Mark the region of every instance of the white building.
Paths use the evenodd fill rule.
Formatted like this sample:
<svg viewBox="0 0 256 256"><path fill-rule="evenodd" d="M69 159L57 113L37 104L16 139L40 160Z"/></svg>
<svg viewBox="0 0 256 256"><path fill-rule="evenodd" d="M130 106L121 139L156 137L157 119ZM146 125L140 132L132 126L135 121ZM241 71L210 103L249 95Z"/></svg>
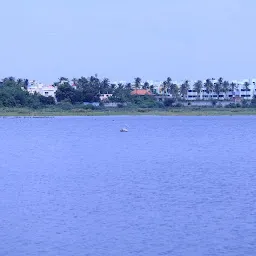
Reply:
<svg viewBox="0 0 256 256"><path fill-rule="evenodd" d="M33 94L36 93L40 94L47 97L50 96L54 97L55 99L55 93L57 90L57 88L51 85L45 85L42 83L36 82L38 81L32 80L34 81L30 81L27 89L29 93Z"/></svg>
<svg viewBox="0 0 256 256"><path fill-rule="evenodd" d="M246 79L239 81L235 80L230 82L230 83L234 82L235 86L234 90L230 89L227 93L223 92L220 92L219 97L213 90L208 93L207 94L206 89L204 86L206 80L202 80L202 89L199 94L198 94L194 88L194 84L198 81L189 81L190 88L189 89L187 95L185 99L188 100L210 100L215 99L224 100L231 99L234 97L238 97L242 99L247 99L251 100L255 95L256 97L256 79ZM157 94L164 95L163 89L162 82L158 82L160 83L152 83L154 86L156 95ZM179 88L186 81L172 81L172 83L177 84ZM214 79L210 79L213 84L213 85L218 82L218 81ZM245 83L245 82L249 83L248 87L246 90Z"/></svg>
<svg viewBox="0 0 256 256"><path fill-rule="evenodd" d="M101 94L100 97L101 102L102 101L107 101L111 96L112 98L113 94Z"/></svg>
<svg viewBox="0 0 256 256"><path fill-rule="evenodd" d="M246 80L236 81L238 80L231 81L232 84L232 81L235 85L235 86L234 90L230 89L227 93L223 92L220 92L218 96L214 91L210 91L209 94L206 91L206 87L205 89L204 85L206 81L202 81L203 83L203 87L200 93L199 94L195 91L194 86L195 81L190 82L190 88L187 95L186 99L189 100L197 100L195 99L206 100L216 99L223 100L231 99L234 97L238 97L242 99L246 99L251 100L256 94L256 79L244 79ZM244 82L248 82L248 87L247 89ZM216 80L212 80L213 84L217 82Z"/></svg>

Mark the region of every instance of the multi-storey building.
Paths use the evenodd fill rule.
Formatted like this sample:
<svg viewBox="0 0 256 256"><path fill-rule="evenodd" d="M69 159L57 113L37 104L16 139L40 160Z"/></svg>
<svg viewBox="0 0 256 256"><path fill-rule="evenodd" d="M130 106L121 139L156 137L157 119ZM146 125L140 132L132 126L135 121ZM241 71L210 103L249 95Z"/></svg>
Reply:
<svg viewBox="0 0 256 256"><path fill-rule="evenodd" d="M30 81L29 82L28 87L27 89L29 93L36 93L40 94L44 96L51 96L55 98L55 93L57 90L57 88L51 85L45 85L34 80Z"/></svg>
<svg viewBox="0 0 256 256"><path fill-rule="evenodd" d="M214 79L210 79L213 85L213 89L208 92L207 91L205 87L206 80L202 80L202 88L199 93L195 90L194 85L197 81L189 81L189 88L187 94L184 98L184 99L189 100L213 100L211 99L227 100L236 97L243 99L252 99L255 95L256 97L256 79L246 79L238 81L234 80L229 82L234 84L233 89L230 88L227 92L222 92L224 91L220 90L219 95L215 92L214 87L214 86L218 81ZM156 83L152 83L154 86L154 93L156 94L168 96L172 96L168 90L164 90L163 86L163 82L158 82ZM185 81L173 81L171 82L175 84L180 88L182 84Z"/></svg>

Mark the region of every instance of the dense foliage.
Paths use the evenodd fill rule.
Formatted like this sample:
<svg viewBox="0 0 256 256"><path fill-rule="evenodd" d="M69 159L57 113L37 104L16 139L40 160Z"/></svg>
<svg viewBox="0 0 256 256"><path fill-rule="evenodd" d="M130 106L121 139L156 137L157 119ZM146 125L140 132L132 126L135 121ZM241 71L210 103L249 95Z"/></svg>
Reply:
<svg viewBox="0 0 256 256"><path fill-rule="evenodd" d="M56 88L56 98L58 105L64 108L70 108L76 104L100 102L100 94L111 94L111 97L104 99L105 103L108 102L119 103L119 106L135 106L141 108L170 107L176 107L180 105L179 101L186 99L189 90L193 89L199 99L201 91L210 95L214 94L217 95L216 99L211 101L213 106L217 105L217 100L220 94L224 94L226 99L228 99L228 92L234 92L237 87L237 84L226 81L222 78L217 79L219 80L208 79L204 82L200 80L197 81L191 86L187 80L179 86L173 82L169 76L160 86L159 94L169 97L161 102L157 102L155 98L151 96L141 96L131 95L132 90L137 89L145 89L149 91L153 94L157 94L153 85L147 82L142 82L142 78L136 77L132 83L125 83L113 84L106 78L100 80L96 74L95 76L75 78L71 80L62 76L54 85ZM31 94L27 91L29 84L28 79L16 79L13 77L4 78L0 84L0 107L26 107L39 108L56 104L55 100L52 96L47 97L37 94ZM237 107L256 106L256 99L253 99L250 105L248 100L244 100L241 104L235 104L231 103L229 107ZM249 83L245 81L244 90L246 94L249 89Z"/></svg>
<svg viewBox="0 0 256 256"><path fill-rule="evenodd" d="M55 101L53 97L47 97L37 94L29 94L27 90L26 89L28 84L28 80L19 79L17 80L12 77L8 77L10 78L5 78L1 84L0 89L0 107L26 107L39 108L47 105L51 105L55 104Z"/></svg>

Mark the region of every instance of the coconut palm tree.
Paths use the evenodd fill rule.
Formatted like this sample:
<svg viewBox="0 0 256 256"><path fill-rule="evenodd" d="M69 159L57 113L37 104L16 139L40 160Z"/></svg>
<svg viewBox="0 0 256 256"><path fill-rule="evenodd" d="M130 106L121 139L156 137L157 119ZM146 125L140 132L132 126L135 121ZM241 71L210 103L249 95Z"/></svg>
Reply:
<svg viewBox="0 0 256 256"><path fill-rule="evenodd" d="M170 92L173 98L176 98L174 99L178 98L179 94L179 88L177 84L171 83L170 86Z"/></svg>
<svg viewBox="0 0 256 256"><path fill-rule="evenodd" d="M137 90L141 88L141 83L142 79L140 77L136 77L134 80L134 85L136 92L137 95Z"/></svg>
<svg viewBox="0 0 256 256"><path fill-rule="evenodd" d="M221 76L218 80L219 84L223 85L221 84L223 84L223 78Z"/></svg>
<svg viewBox="0 0 256 256"><path fill-rule="evenodd" d="M233 82L230 84L230 88L232 92L232 96L234 96L235 92L235 89L237 89L237 84Z"/></svg>
<svg viewBox="0 0 256 256"><path fill-rule="evenodd" d="M60 77L59 80L60 85L61 84L65 83L69 83L69 79L65 77Z"/></svg>
<svg viewBox="0 0 256 256"><path fill-rule="evenodd" d="M132 84L131 83L127 83L125 86L127 90L128 89L131 90L132 88Z"/></svg>
<svg viewBox="0 0 256 256"><path fill-rule="evenodd" d="M203 84L201 80L199 80L195 82L193 86L195 91L197 92L197 99L200 99L200 93L203 87Z"/></svg>
<svg viewBox="0 0 256 256"><path fill-rule="evenodd" d="M228 81L224 81L223 84L222 89L225 94L225 98L227 99L227 93L229 92L230 88L230 83Z"/></svg>
<svg viewBox="0 0 256 256"><path fill-rule="evenodd" d="M104 78L101 82L100 88L101 87L100 89L101 93L108 93L108 92L110 88L110 82L108 78Z"/></svg>
<svg viewBox="0 0 256 256"><path fill-rule="evenodd" d="M150 89L151 93L154 93L154 85L150 85Z"/></svg>
<svg viewBox="0 0 256 256"><path fill-rule="evenodd" d="M165 96L168 90L168 82L166 81L165 80L162 84L161 91L162 91Z"/></svg>
<svg viewBox="0 0 256 256"><path fill-rule="evenodd" d="M118 85L118 89L124 89L124 85L122 83L118 83L117 87Z"/></svg>
<svg viewBox="0 0 256 256"><path fill-rule="evenodd" d="M246 91L246 99L249 99L247 97L247 93L250 89L249 90L250 85L249 82L245 82L244 85L244 87Z"/></svg>
<svg viewBox="0 0 256 256"><path fill-rule="evenodd" d="M205 90L208 95L209 96L213 89L213 84L211 80L212 79L206 79L206 81L204 85L205 89Z"/></svg>
<svg viewBox="0 0 256 256"><path fill-rule="evenodd" d="M181 85L180 90L181 97L184 98L182 99L186 98L186 97L188 93L189 87L190 89L189 81L187 80Z"/></svg>
<svg viewBox="0 0 256 256"><path fill-rule="evenodd" d="M222 90L222 82L223 81L219 80L218 81L214 83L213 89L214 91L217 95L217 99L219 100L219 95Z"/></svg>
<svg viewBox="0 0 256 256"><path fill-rule="evenodd" d="M172 81L173 80L169 77L167 77L166 81L168 85L170 85Z"/></svg>
<svg viewBox="0 0 256 256"><path fill-rule="evenodd" d="M134 80L134 84L136 89L139 89L141 86L142 79L140 77L136 77Z"/></svg>
<svg viewBox="0 0 256 256"><path fill-rule="evenodd" d="M147 90L148 88L149 90L149 84L146 80L146 83L145 81L142 87L142 88Z"/></svg>
<svg viewBox="0 0 256 256"><path fill-rule="evenodd" d="M28 79L24 79L24 89L27 90L28 89L29 81Z"/></svg>
<svg viewBox="0 0 256 256"><path fill-rule="evenodd" d="M23 79L19 78L18 78L16 82L18 86L23 86Z"/></svg>

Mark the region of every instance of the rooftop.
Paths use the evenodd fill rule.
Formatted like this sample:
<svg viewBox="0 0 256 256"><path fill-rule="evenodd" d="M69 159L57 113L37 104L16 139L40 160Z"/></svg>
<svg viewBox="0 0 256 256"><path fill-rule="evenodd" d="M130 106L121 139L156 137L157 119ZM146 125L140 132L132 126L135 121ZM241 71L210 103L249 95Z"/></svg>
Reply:
<svg viewBox="0 0 256 256"><path fill-rule="evenodd" d="M138 95L142 96L147 95L151 95L153 94L149 91L145 89L134 89L131 93L131 95Z"/></svg>

